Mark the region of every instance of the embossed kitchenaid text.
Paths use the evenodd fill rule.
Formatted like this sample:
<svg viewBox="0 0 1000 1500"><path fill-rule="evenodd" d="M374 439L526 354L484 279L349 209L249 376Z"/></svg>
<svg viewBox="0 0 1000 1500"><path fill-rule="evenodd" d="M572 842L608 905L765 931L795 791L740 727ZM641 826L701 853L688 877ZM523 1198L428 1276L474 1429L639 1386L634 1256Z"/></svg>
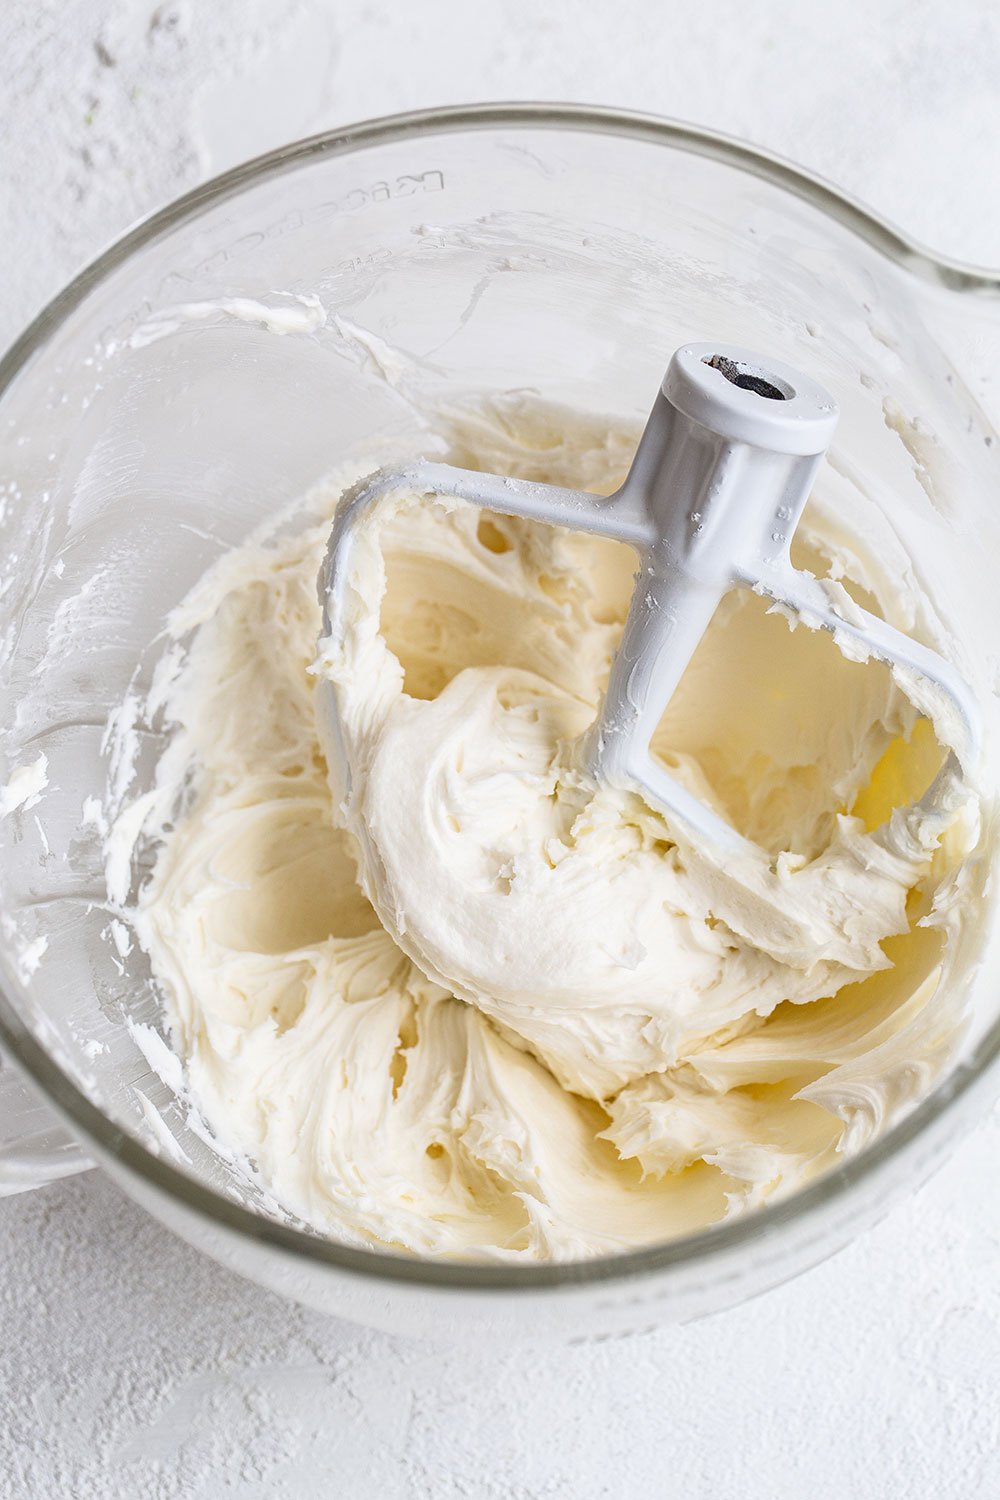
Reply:
<svg viewBox="0 0 1000 1500"><path fill-rule="evenodd" d="M341 198L324 203L321 208L338 212L354 212L368 205L421 194L443 191L445 184L443 173L435 169L418 174L404 174L391 179L381 180L367 186L353 189Z"/></svg>

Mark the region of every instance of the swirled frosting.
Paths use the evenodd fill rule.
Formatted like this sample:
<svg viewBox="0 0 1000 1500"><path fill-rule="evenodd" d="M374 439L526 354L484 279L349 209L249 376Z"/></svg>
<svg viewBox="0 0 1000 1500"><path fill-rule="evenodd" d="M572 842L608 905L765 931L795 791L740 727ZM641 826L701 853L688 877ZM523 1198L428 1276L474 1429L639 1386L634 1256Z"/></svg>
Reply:
<svg viewBox="0 0 1000 1500"><path fill-rule="evenodd" d="M400 492L372 518L353 580L355 606L344 641L320 644L316 578L343 475L289 524L227 556L174 616L175 634L195 633L168 695L175 736L160 773L173 804L138 919L196 1102L221 1141L247 1156L283 1207L330 1234L419 1252L516 1258L570 1258L673 1237L792 1189L862 1145L926 1089L950 1051L962 1009L956 954L976 880L977 799L887 667L848 659L828 636L790 622L749 591L726 598L658 729L654 751L766 852L745 867L686 842L635 795L596 788L576 769L570 746L594 716L630 596L635 557L624 546ZM611 491L628 465L631 434L514 399L481 413L457 458L528 477ZM912 583L871 561L815 499L801 528L795 561L905 628L913 625ZM315 722L316 681L323 675L337 692L354 776L331 792Z"/></svg>

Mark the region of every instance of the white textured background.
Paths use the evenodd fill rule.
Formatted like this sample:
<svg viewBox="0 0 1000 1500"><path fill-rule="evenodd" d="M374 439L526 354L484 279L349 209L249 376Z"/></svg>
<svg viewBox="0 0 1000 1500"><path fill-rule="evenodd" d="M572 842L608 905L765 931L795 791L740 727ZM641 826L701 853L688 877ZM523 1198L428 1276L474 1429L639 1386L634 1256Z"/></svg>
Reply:
<svg viewBox="0 0 1000 1500"><path fill-rule="evenodd" d="M232 1277L174 1240L95 1173L0 1205L0 1500L216 1500L229 1495L280 1500L592 1500L703 1500L992 1500L1000 1494L1000 1117L995 1113L929 1187L868 1238L810 1275L746 1307L684 1330L532 1356L446 1352L365 1332L298 1310ZM823 173L941 251L1000 267L1000 14L992 0L685 0L164 0L0 0L0 342L5 343L75 269L138 217L221 168L302 133L396 110L480 99L548 98L628 106L682 117L745 136Z"/></svg>

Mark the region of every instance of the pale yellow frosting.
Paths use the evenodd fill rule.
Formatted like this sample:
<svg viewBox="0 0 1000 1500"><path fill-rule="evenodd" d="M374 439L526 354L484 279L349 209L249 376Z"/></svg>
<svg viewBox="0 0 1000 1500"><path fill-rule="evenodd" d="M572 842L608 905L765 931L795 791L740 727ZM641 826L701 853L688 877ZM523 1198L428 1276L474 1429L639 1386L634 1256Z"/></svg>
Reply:
<svg viewBox="0 0 1000 1500"><path fill-rule="evenodd" d="M320 646L316 581L340 482L310 500L301 520L226 557L175 615L175 634L197 631L167 697L177 731L160 776L175 805L139 915L139 930L165 995L194 1100L224 1145L246 1155L283 1207L330 1234L426 1252L536 1258L579 1256L669 1238L799 1185L866 1141L926 1090L953 1043L961 1006L952 962L975 878L976 797L948 766L931 796L916 806L945 757L934 736L882 665L847 660L828 636L790 623L749 592L726 599L659 728L655 748L681 777L762 846L768 857L742 868L683 842L636 796L596 789L575 769L567 747L593 717L630 595L635 557L618 545L402 493L372 520L354 579L355 606L345 642ZM609 491L623 476L632 436L513 400L479 419L472 456L501 471ZM907 583L841 540L818 503L810 503L794 559L905 625ZM349 795L331 794L313 713L317 673L337 690L354 774Z"/></svg>

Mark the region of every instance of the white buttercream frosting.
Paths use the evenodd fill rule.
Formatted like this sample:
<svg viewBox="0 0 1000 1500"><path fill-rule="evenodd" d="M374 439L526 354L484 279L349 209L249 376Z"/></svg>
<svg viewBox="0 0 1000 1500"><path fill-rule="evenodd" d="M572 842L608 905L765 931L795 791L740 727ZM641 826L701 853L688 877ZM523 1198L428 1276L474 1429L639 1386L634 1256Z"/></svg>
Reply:
<svg viewBox="0 0 1000 1500"><path fill-rule="evenodd" d="M975 853L981 807L898 682L881 664L847 659L830 636L791 623L749 591L725 599L661 724L653 747L677 775L763 847L761 858L734 864L683 841L635 795L596 789L576 768L569 746L593 718L631 592L634 556L619 545L403 493L372 517L353 575L355 605L344 641L320 644L316 580L340 483L311 498L301 519L230 554L196 589L171 622L190 645L164 696L176 732L159 783L172 808L137 923L165 996L194 1097L223 1144L248 1156L279 1202L324 1232L426 1252L561 1258L667 1239L799 1185L866 1141L928 1088L952 1048L962 1012L960 951L984 868ZM633 435L516 400L479 414L455 457L526 477L610 491L623 476ZM885 558L868 566L858 537L846 548L818 499L809 504L795 560L905 628L919 612L909 577L886 578ZM313 712L317 673L337 691L353 778L331 793Z"/></svg>

